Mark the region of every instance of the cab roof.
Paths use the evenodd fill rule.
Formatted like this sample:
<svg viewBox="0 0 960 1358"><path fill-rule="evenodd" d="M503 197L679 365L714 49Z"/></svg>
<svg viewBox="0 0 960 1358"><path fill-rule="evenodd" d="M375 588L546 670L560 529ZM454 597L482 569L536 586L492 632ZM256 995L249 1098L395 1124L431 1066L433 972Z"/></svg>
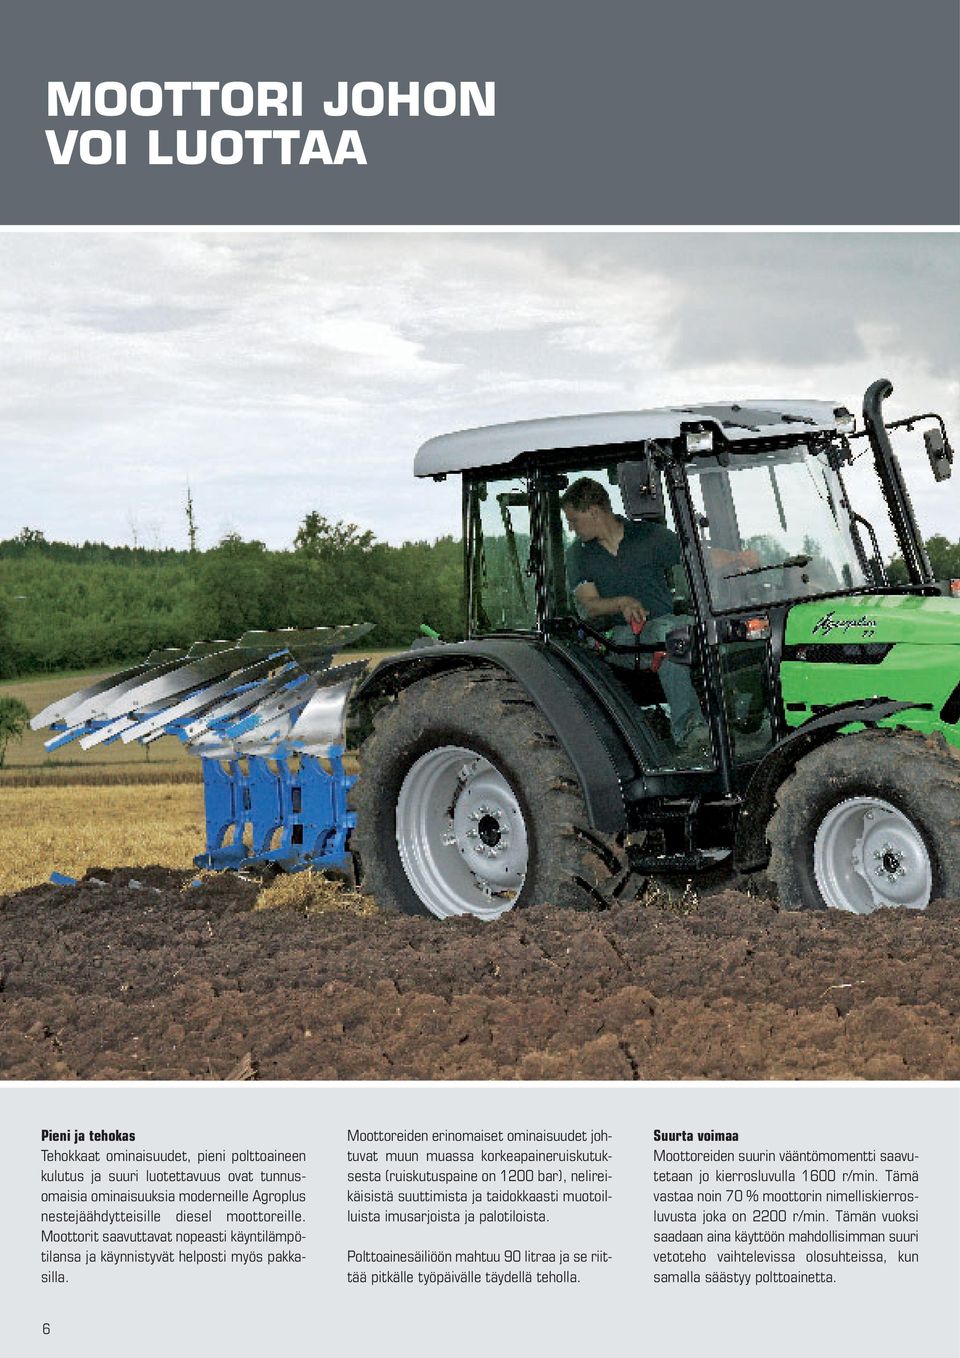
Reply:
<svg viewBox="0 0 960 1358"><path fill-rule="evenodd" d="M508 464L527 453L555 452L559 460L571 450L676 438L689 426L711 425L729 443L759 438L775 438L800 433L837 432L839 417L850 417L845 408L831 401L753 401L664 407L640 411L585 414L519 421L464 430L434 437L423 444L415 457L414 474L420 478Z"/></svg>

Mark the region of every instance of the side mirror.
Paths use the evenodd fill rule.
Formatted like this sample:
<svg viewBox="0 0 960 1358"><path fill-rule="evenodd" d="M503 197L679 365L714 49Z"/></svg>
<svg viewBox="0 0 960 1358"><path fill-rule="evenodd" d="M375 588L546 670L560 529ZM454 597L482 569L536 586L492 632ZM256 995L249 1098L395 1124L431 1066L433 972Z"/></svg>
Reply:
<svg viewBox="0 0 960 1358"><path fill-rule="evenodd" d="M935 480L939 482L949 479L952 473L953 451L938 427L924 431L924 441L928 457Z"/></svg>
<svg viewBox="0 0 960 1358"><path fill-rule="evenodd" d="M665 514L663 494L660 473L649 458L641 457L633 461L621 463L617 468L617 479L622 497L625 514L630 520L662 520Z"/></svg>

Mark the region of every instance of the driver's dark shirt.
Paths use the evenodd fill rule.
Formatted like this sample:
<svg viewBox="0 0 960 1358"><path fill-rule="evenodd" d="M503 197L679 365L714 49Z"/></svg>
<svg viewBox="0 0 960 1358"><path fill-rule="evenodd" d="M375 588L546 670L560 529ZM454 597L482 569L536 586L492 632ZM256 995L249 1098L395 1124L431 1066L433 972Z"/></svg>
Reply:
<svg viewBox="0 0 960 1358"><path fill-rule="evenodd" d="M672 614L673 597L667 573L682 560L679 538L662 524L645 521L623 520L624 534L616 554L612 554L596 540L584 543L578 539L568 550L566 560L567 582L571 596L582 583L593 583L601 599L627 595L641 602L651 617ZM623 620L612 616L605 625L612 626Z"/></svg>

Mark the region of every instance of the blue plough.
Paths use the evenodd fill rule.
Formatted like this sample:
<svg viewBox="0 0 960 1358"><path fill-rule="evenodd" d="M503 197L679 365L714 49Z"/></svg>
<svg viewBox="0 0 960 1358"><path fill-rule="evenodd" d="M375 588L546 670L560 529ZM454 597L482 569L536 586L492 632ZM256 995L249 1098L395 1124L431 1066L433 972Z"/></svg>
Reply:
<svg viewBox="0 0 960 1358"><path fill-rule="evenodd" d="M349 694L367 662L332 665L334 654L371 630L365 623L345 627L247 633L236 642L199 643L185 651L154 651L145 662L51 704L30 721L34 729L48 727L58 733L45 745L51 751L77 740L83 749L117 741L147 743L172 734L203 761L206 847L194 860L198 867L210 869L276 867L292 873L306 868L349 869L347 840L356 818L348 808L347 795L355 779L344 770L344 721Z"/></svg>

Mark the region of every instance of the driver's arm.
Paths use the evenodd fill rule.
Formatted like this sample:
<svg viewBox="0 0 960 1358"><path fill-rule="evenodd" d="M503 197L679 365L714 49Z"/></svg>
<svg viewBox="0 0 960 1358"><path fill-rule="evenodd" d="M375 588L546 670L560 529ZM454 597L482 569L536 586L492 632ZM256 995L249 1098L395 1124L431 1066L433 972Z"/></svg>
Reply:
<svg viewBox="0 0 960 1358"><path fill-rule="evenodd" d="M601 597L595 585L591 582L583 582L574 589L574 596L587 619L600 618L621 613L626 622L643 622L648 615L647 611L642 602L630 596L619 596Z"/></svg>

